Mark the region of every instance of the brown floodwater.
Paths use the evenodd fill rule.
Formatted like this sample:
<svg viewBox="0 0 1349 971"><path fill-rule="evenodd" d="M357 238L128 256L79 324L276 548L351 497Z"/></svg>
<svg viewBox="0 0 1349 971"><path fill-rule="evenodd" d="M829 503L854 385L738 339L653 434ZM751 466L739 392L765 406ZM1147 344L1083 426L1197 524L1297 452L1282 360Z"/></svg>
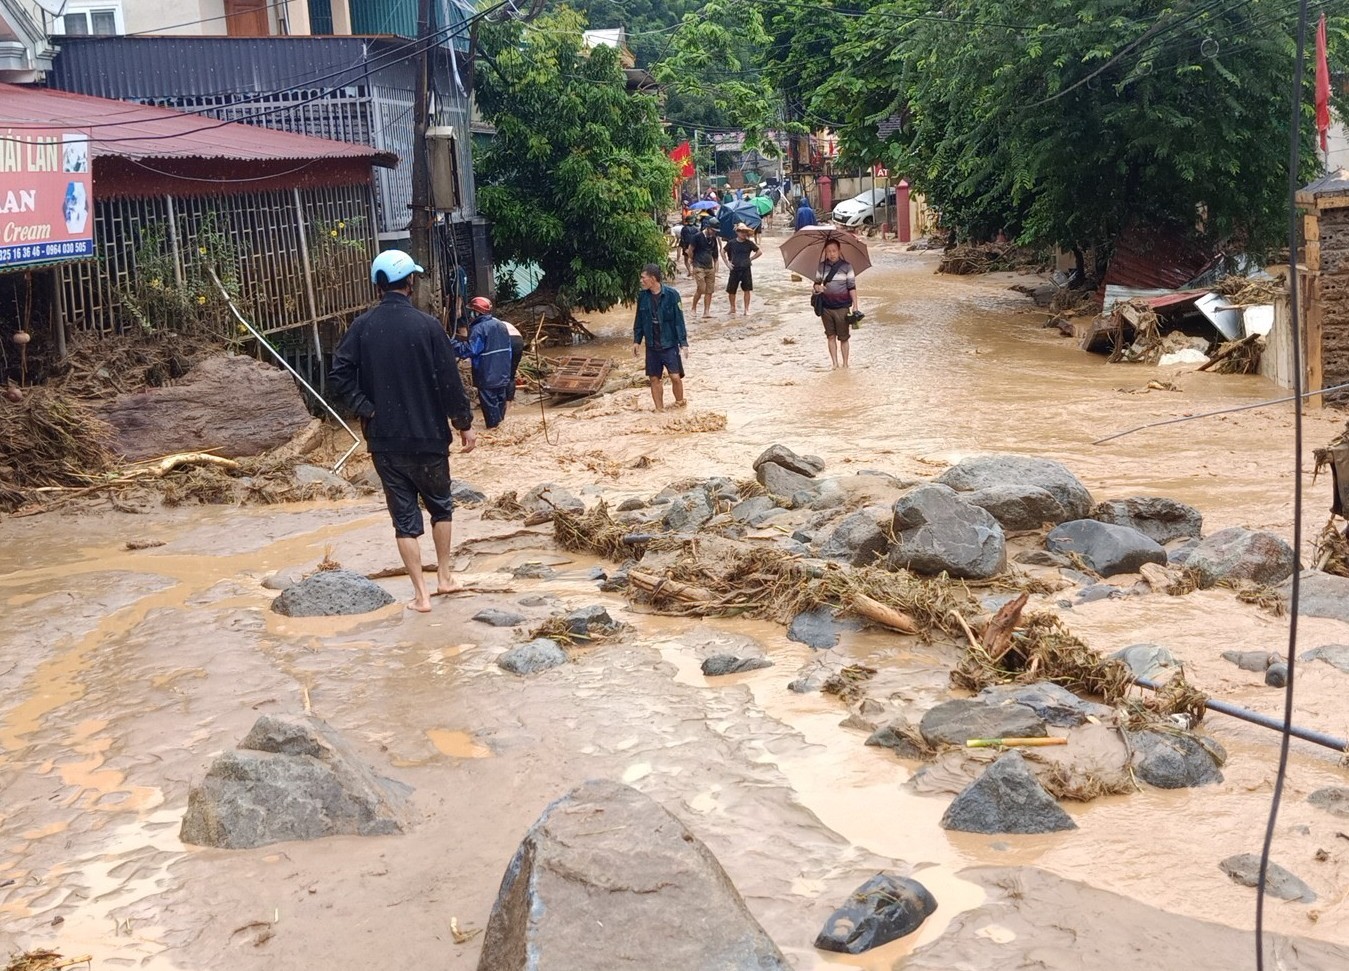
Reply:
<svg viewBox="0 0 1349 971"><path fill-rule="evenodd" d="M1055 836L994 838L948 833L938 825L959 771L910 782L918 766L862 744L866 731L840 725L850 712L833 697L787 692L790 679L860 661L881 670L870 692L886 713L915 715L945 697L956 646L868 630L848 632L834 651L814 653L766 621L663 618L596 591L586 572L596 561L554 549L546 532L459 514L460 564L477 593L441 599L425 617L394 606L359 618L289 619L269 612L268 573L311 569L328 551L346 567L369 573L397 562L378 498L280 507L162 509L141 516L99 508L0 522L0 946L93 954L100 967L188 968L370 966L475 967L480 937L455 945L449 927L484 928L503 869L525 829L549 801L589 777L625 780L677 813L720 859L754 913L798 969L893 968L985 899L985 888L960 874L971 865L1034 866L1180 915L1251 928L1255 897L1217 870L1221 858L1259 849L1277 750L1273 733L1214 715L1204 725L1230 752L1223 783L1194 791L1144 791L1065 806L1081 828ZM998 450L1055 457L1070 466L1099 499L1164 494L1198 506L1210 531L1233 524L1291 530L1291 417L1284 407L1152 430L1096 447L1093 439L1135 425L1279 395L1262 379L1109 364L1042 328L1010 277L936 277L935 259L881 244L860 283L867 319L853 340L853 368L833 372L802 284L778 267L770 239L751 316L689 317L688 409L657 415L643 386L546 412L521 400L504 427L453 468L489 494L551 480L608 500L651 493L683 475L747 477L752 458L774 441L821 455L840 478L866 468L925 477L968 455ZM382 773L412 785L413 827L403 837L334 839L231 852L184 846L177 837L189 786L264 713L308 712L327 718ZM1217 657L1222 650L1283 650L1287 623L1220 592L1105 600L1060 611L1075 633L1103 652L1141 641L1168 646L1204 691L1276 715L1283 695ZM1320 894L1315 905L1270 902L1273 930L1349 945L1345 823L1305 803L1310 791L1347 782L1332 753L1296 743L1274 856ZM940 908L916 935L855 959L826 954L810 946L826 915L858 884L883 867L916 874L936 895ZM633 630L540 677L518 680L493 663L518 635L469 621L482 606L512 606L539 622L557 608L603 603ZM1301 667L1297 721L1334 735L1349 736L1343 674L1319 662ZM630 354L630 313L621 310L590 321L601 340L581 350L619 361L617 385L638 372ZM1344 427L1337 413L1308 416L1308 542L1324 521L1329 484L1310 482L1310 451ZM774 667L710 681L699 673L701 658L723 650L763 651ZM1301 646L1349 641L1345 624L1305 619ZM1008 967L1029 959L1034 944L992 924L978 933L1005 944ZM501 571L529 560L553 565L555 578L514 580ZM726 417L721 431L686 432L679 422L712 414ZM159 548L126 551L127 540L163 540ZM1173 382L1180 391L1144 391L1150 379ZM403 599L406 581L381 581Z"/></svg>

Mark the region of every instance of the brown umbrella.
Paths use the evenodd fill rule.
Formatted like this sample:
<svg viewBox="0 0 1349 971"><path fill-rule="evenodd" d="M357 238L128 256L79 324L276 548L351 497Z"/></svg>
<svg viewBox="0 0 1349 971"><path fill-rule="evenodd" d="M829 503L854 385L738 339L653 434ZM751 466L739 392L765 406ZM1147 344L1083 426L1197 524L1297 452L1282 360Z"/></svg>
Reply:
<svg viewBox="0 0 1349 971"><path fill-rule="evenodd" d="M823 249L828 242L838 242L842 256L852 267L855 273L859 274L871 266L868 249L865 243L856 236L832 226L812 226L799 230L781 244L780 249L786 268L805 277L813 279L820 264L823 260Z"/></svg>

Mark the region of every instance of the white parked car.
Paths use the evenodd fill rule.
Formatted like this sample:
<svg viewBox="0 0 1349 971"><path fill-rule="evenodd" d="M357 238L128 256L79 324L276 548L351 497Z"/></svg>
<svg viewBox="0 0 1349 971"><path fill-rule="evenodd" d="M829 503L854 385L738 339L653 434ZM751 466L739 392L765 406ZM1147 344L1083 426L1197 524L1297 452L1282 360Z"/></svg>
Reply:
<svg viewBox="0 0 1349 971"><path fill-rule="evenodd" d="M895 191L893 187L872 189L861 193L836 205L832 214L833 221L844 226L871 225L885 220L888 214L883 212L878 215L877 210L888 206L893 207L895 203Z"/></svg>

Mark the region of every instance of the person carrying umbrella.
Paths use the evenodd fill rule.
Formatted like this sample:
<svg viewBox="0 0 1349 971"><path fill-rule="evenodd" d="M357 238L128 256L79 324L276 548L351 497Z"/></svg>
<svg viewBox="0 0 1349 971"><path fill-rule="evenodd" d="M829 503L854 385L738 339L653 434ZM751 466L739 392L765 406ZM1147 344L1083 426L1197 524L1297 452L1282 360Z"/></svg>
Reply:
<svg viewBox="0 0 1349 971"><path fill-rule="evenodd" d="M851 264L841 256L841 242L832 239L824 244L822 259L817 269L813 291L819 298L819 312L827 339L832 366L838 369L840 349L843 368L849 367L849 345L853 320L860 319L855 272Z"/></svg>
<svg viewBox="0 0 1349 971"><path fill-rule="evenodd" d="M752 228L741 222L735 226L736 239L726 243L724 249L724 256L729 269L727 292L730 315L735 316L735 297L738 286L743 292L743 312L748 317L753 285L752 262L762 256L762 251L756 242L751 238Z"/></svg>
<svg viewBox="0 0 1349 971"><path fill-rule="evenodd" d="M773 217L776 206L775 202L769 195L760 193L750 200L756 208L758 213L763 221L761 227L771 230Z"/></svg>

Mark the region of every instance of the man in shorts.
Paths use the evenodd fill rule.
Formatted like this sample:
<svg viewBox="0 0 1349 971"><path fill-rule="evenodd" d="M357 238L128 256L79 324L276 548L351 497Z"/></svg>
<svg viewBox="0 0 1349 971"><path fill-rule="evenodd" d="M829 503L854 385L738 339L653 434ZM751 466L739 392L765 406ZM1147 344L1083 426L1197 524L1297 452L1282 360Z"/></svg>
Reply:
<svg viewBox="0 0 1349 971"><path fill-rule="evenodd" d="M747 224L741 223L735 227L736 238L725 244L724 253L729 270L727 289L729 311L732 316L736 315L735 297L738 286L743 292L743 313L748 316L753 287L752 262L762 256L762 251L752 237L753 230Z"/></svg>
<svg viewBox="0 0 1349 971"><path fill-rule="evenodd" d="M679 239L678 246L684 267L689 277L693 278L693 254L692 247L700 232L695 223L695 215L690 212L679 229Z"/></svg>
<svg viewBox="0 0 1349 971"><path fill-rule="evenodd" d="M688 354L688 343L680 295L674 288L663 284L661 268L656 264L647 264L640 275L641 289L638 295L633 334L633 356L638 357L642 343L646 344L646 373L656 411L663 412L663 374L669 372L676 407L686 406L683 385L684 370L680 351Z"/></svg>
<svg viewBox="0 0 1349 971"><path fill-rule="evenodd" d="M821 316L833 368L839 368L839 349L841 349L843 368L849 367L849 343L851 331L850 314L857 312L858 301L854 271L850 264L842 258L839 243L831 241L826 244L823 251L823 260L818 267L813 292L821 296Z"/></svg>
<svg viewBox="0 0 1349 971"><path fill-rule="evenodd" d="M378 255L371 266L371 281L381 290L381 303L356 318L335 352L330 382L361 420L367 446L384 489L386 501L394 525L397 549L414 588L413 611L430 612L431 604L423 572L419 538L425 529L419 499L430 515L438 569L438 594L459 590L451 572L452 506L448 452L451 441L450 425L460 431L463 454L472 451L476 443L470 406L462 385L453 347L438 319L415 308L410 299L415 275L423 271L407 253L390 249Z"/></svg>
<svg viewBox="0 0 1349 971"><path fill-rule="evenodd" d="M695 313L700 297L704 307L703 317L710 317L710 304L715 286L720 247L715 224L711 219L703 219L701 232L692 242L690 249L693 266L693 275L696 287L691 306Z"/></svg>

